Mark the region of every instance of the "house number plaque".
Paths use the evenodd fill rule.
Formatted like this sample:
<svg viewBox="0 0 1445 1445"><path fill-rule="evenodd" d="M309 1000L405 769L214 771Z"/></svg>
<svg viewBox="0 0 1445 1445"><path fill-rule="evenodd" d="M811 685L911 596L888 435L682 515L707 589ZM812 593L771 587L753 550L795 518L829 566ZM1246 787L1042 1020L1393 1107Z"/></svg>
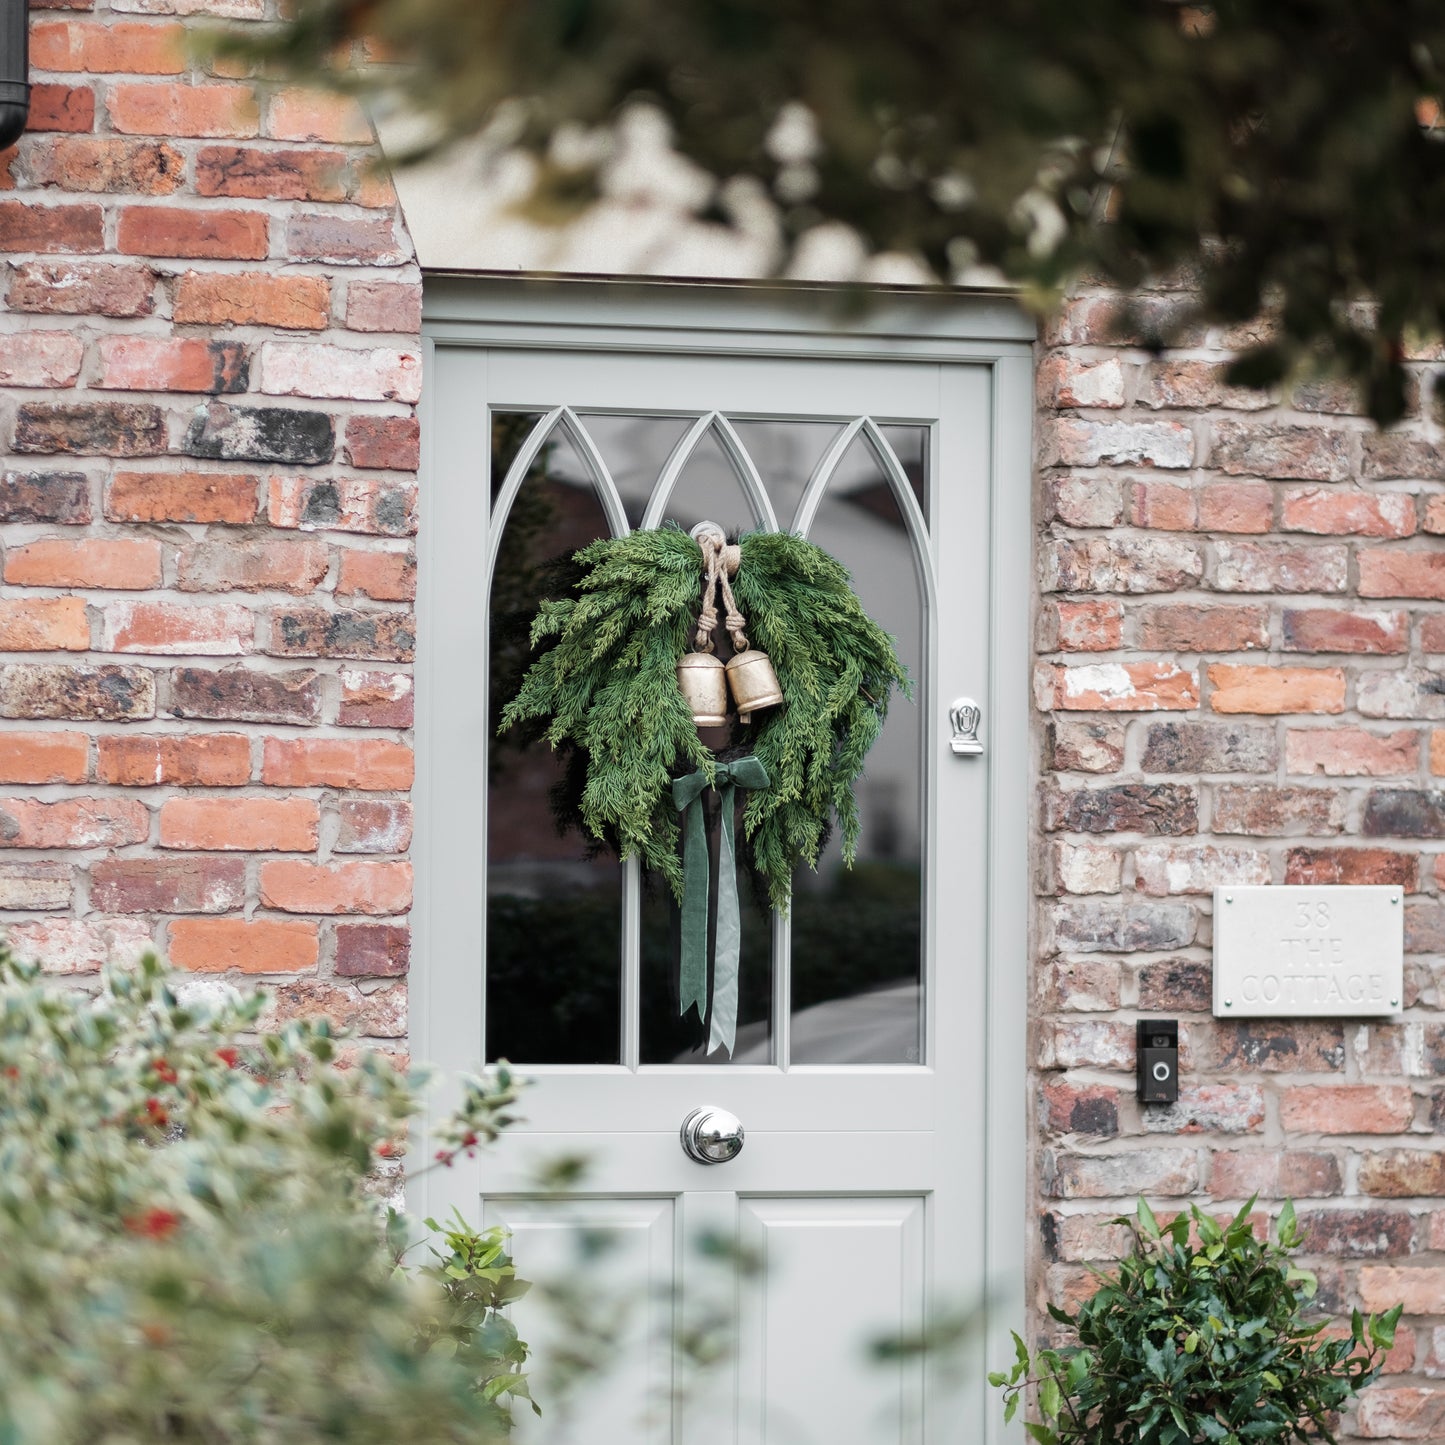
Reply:
<svg viewBox="0 0 1445 1445"><path fill-rule="evenodd" d="M1214 931L1213 1012L1216 1017L1361 1017L1393 1014L1402 1008L1404 892L1395 886L1218 887L1214 893Z"/></svg>

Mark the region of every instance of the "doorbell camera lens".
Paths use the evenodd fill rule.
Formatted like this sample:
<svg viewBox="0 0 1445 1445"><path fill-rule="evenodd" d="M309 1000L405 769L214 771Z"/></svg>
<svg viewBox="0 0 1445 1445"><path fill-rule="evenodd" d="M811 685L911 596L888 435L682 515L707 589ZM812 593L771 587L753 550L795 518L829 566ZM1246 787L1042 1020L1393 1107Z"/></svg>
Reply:
<svg viewBox="0 0 1445 1445"><path fill-rule="evenodd" d="M1169 1064L1163 1061L1155 1061L1152 1070L1152 1076L1156 1082L1164 1083L1172 1076L1172 1070Z"/></svg>

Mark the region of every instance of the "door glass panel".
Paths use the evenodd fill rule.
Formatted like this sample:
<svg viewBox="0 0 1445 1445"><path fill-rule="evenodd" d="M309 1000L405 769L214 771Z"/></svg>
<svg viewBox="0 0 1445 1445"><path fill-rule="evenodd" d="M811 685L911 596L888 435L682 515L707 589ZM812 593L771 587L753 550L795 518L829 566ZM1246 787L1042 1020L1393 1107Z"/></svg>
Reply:
<svg viewBox="0 0 1445 1445"><path fill-rule="evenodd" d="M587 413L581 419L607 466L622 500L629 526L639 526L659 473L673 449L695 418L683 416L652 416Z"/></svg>
<svg viewBox="0 0 1445 1445"><path fill-rule="evenodd" d="M492 413L491 500L494 505L516 457L544 413L538 412L511 412L497 411Z"/></svg>
<svg viewBox="0 0 1445 1445"><path fill-rule="evenodd" d="M686 530L706 519L714 520L731 536L738 532L756 529L762 523L714 429L709 429L695 447L673 489L662 515Z"/></svg>
<svg viewBox="0 0 1445 1445"><path fill-rule="evenodd" d="M855 867L845 870L836 837L822 852L817 873L801 868L795 880L791 959L791 1061L800 1064L915 1063L921 1060L923 735L918 706L895 696L885 728L869 756L858 790L862 826ZM845 564L867 612L896 639L901 658L915 682L921 679L924 633L924 596L911 538L888 480L871 446L860 436L842 459L817 512L810 538Z"/></svg>
<svg viewBox="0 0 1445 1445"><path fill-rule="evenodd" d="M929 428L921 425L893 424L880 426L880 430L900 463L926 522L930 520L927 486Z"/></svg>
<svg viewBox="0 0 1445 1445"><path fill-rule="evenodd" d="M753 460L766 486L776 514L779 527L785 530L791 528L800 501L807 484L829 444L842 428L841 423L822 421L789 420L734 420L734 427Z"/></svg>
<svg viewBox="0 0 1445 1445"><path fill-rule="evenodd" d="M488 751L486 1057L522 1063L618 1063L620 1054L622 868L592 845L574 819L582 782L578 755L554 753L537 724L495 735L501 710L516 693L530 658L528 634L538 603L568 586L572 552L608 531L604 513L571 442L557 431L542 449L515 499L503 533L491 588Z"/></svg>

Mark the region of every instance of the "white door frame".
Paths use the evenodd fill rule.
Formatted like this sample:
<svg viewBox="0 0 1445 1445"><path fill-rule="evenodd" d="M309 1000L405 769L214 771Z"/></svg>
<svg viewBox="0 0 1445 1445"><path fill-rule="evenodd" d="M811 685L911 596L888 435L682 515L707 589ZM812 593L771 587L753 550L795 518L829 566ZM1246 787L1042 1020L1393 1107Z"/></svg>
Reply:
<svg viewBox="0 0 1445 1445"><path fill-rule="evenodd" d="M415 859L417 879L409 989L411 1054L418 1060L465 1057L476 1044L475 1023L437 983L431 962L446 946L432 915L447 852L443 818L449 781L435 763L445 720L435 714L429 680L445 663L428 644L441 609L467 605L467 599L436 596L428 560L437 542L428 525L434 474L430 378L437 344L775 356L838 357L980 363L992 368L994 409L989 509L989 709L981 730L989 755L986 975L984 1158L985 1358L996 1369L1012 1356L1008 1330L1025 1326L1027 1263L1035 1256L1028 1210L1029 1146L1026 1039L1031 894L1029 848L1029 682L1033 599L1031 529L1034 325L1009 298L993 293L883 293L856 315L840 295L820 288L532 281L443 274L426 277L423 306L426 377L422 392L416 703ZM1019 1439L992 1408L987 1413L988 1442ZM479 417L478 448L489 445ZM424 1190L412 1206L429 1209Z"/></svg>

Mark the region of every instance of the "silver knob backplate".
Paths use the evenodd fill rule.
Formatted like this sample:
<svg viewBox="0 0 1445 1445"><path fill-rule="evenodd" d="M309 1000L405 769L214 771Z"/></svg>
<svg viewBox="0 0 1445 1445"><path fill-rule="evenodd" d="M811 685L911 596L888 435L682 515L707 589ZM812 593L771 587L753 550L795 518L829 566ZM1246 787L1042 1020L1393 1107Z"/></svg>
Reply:
<svg viewBox="0 0 1445 1445"><path fill-rule="evenodd" d="M691 1112L683 1122L680 1132L682 1148L688 1157L701 1164L717 1164L729 1162L741 1152L746 1137L743 1128L736 1116L716 1106L701 1106Z"/></svg>

